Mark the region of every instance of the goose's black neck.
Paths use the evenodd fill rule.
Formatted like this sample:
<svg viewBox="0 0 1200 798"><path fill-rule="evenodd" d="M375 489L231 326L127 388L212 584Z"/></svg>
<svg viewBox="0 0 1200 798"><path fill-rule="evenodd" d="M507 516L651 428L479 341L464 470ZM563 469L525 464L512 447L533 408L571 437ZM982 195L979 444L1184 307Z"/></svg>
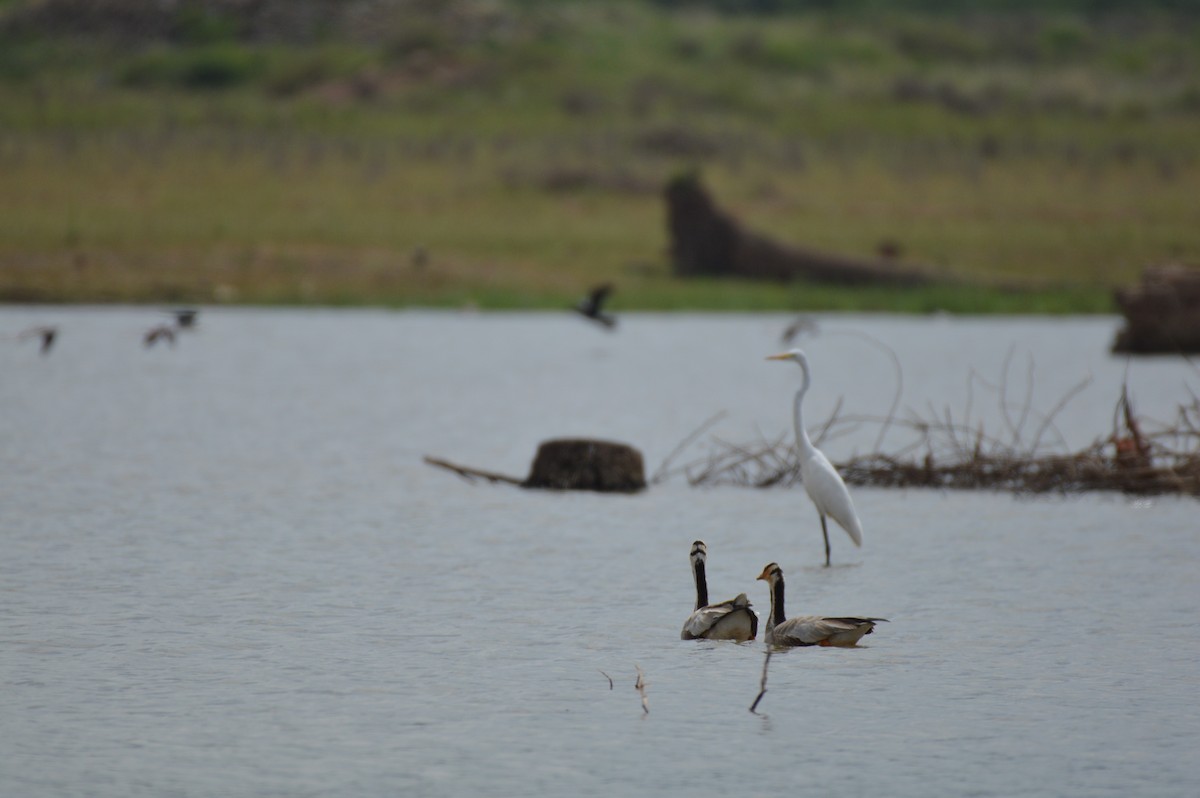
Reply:
<svg viewBox="0 0 1200 798"><path fill-rule="evenodd" d="M696 605L695 609L699 609L708 605L708 598L705 571L705 564L703 560L696 560L694 563L694 577L696 586L697 596Z"/></svg>
<svg viewBox="0 0 1200 798"><path fill-rule="evenodd" d="M786 618L784 604L784 581L781 574L772 586L772 598L771 602L772 610L772 626L776 626L784 622Z"/></svg>

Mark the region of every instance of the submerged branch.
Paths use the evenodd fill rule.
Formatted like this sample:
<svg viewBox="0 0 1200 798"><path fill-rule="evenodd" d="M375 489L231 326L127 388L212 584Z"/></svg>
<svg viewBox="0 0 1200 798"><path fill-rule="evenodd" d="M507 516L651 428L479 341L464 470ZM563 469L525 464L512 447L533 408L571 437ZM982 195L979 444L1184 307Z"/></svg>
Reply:
<svg viewBox="0 0 1200 798"><path fill-rule="evenodd" d="M767 691L767 679L769 662L772 654L772 649L768 646L765 656L760 682L760 690L753 703L749 708L750 712L756 714L756 709L762 699Z"/></svg>
<svg viewBox="0 0 1200 798"><path fill-rule="evenodd" d="M639 665L635 665L637 677L635 684L635 688L639 694L641 699L641 704L644 715L648 715L649 711L648 706L648 699L645 691L646 685L643 672Z"/></svg>
<svg viewBox="0 0 1200 798"><path fill-rule="evenodd" d="M426 464L451 470L468 481L473 481L477 478L482 478L492 482L504 482L519 485L524 483L523 479L471 467L457 465L441 459L426 455L423 460Z"/></svg>

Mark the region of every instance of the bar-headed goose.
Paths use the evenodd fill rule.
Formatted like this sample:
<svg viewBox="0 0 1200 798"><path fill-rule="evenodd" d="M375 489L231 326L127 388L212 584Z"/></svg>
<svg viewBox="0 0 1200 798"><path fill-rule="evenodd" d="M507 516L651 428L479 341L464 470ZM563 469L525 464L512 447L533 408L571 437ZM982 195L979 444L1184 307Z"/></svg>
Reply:
<svg viewBox="0 0 1200 798"><path fill-rule="evenodd" d="M744 592L733 599L712 605L708 604L708 599L705 567L707 552L705 544L701 541L694 541L690 556L697 594L695 610L686 621L681 633L681 639L688 640L701 638L742 641L754 640L757 634L758 618Z"/></svg>
<svg viewBox="0 0 1200 798"><path fill-rule="evenodd" d="M883 618L829 617L805 615L786 618L784 604L784 583L782 571L776 563L769 563L756 579L767 581L770 591L771 609L766 626L765 639L768 645L789 646L855 646L864 635L871 634L876 623L888 620Z"/></svg>

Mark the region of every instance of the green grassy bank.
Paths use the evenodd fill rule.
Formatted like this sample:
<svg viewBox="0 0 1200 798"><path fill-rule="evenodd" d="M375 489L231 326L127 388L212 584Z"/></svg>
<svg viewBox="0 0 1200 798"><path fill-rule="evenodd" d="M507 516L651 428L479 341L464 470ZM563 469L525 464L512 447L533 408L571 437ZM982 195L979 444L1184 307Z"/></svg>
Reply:
<svg viewBox="0 0 1200 798"><path fill-rule="evenodd" d="M354 26L331 17L322 33L272 39L248 34L237 18L204 11L171 26L86 36L29 16L24 4L9 0L0 11L0 300L277 303L552 307L573 301L592 282L615 281L623 309L862 309L983 312L1094 312L1111 310L1111 292L1152 262L1196 260L1200 247L1200 17L1151 11L1129 18L1072 13L971 16L923 13L724 15L692 5L458 2L390 4L394 15ZM698 167L719 203L747 225L784 241L856 255L871 255L886 241L955 284L903 291L676 279L670 275L662 188L671 175Z"/></svg>

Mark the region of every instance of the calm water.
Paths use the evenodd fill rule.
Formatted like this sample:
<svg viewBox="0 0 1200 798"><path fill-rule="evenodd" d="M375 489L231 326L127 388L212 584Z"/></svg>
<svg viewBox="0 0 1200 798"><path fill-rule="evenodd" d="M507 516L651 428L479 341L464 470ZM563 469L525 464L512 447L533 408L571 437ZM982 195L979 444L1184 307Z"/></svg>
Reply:
<svg viewBox="0 0 1200 798"><path fill-rule="evenodd" d="M999 494L855 489L866 545L857 551L836 531L833 569L822 569L819 526L802 490L692 489L677 479L635 497L540 493L469 483L421 463L423 453L522 475L541 438L590 434L637 444L652 472L683 438L718 410L729 413L713 432L740 443L786 430L798 368L761 360L778 349L785 316L626 316L614 335L563 315L207 310L174 350L141 348L140 333L159 320L152 309L0 308L0 334L12 335L38 322L61 325L60 343L43 359L32 342L0 341L0 684L0 795L767 795L1194 796L1200 787L1200 503L1110 496L1019 498ZM1200 374L1170 358L1126 362L1106 354L1117 319L929 319L824 315L819 337L804 339L815 369L809 418L822 420L843 396L845 413L886 414L896 385L890 358L860 333L888 342L903 362L903 409L965 409L997 433L1006 427L997 394L969 373L998 386L1009 358L1008 402L1048 410L1076 383L1093 380L1058 418L1055 434L1076 447L1108 433L1121 380L1128 379L1139 413L1164 419L1200 385ZM758 691L763 646L679 641L693 596L686 556L693 538L708 541L713 598L747 592L765 614L766 588L753 578L773 559L788 575L789 611L890 617L858 650L794 649L773 658L759 716L746 711ZM834 459L873 445L875 426L829 444ZM648 716L633 687L637 666L647 675Z"/></svg>

